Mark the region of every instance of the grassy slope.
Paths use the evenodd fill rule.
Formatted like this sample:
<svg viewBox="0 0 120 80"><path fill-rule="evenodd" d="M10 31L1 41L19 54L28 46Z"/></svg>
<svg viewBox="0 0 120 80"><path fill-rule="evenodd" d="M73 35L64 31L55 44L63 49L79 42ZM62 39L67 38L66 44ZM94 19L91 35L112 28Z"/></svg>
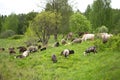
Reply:
<svg viewBox="0 0 120 80"><path fill-rule="evenodd" d="M95 54L91 54L88 56L84 56L83 53L86 48L92 45L92 42L86 42L79 44L75 44L71 45L71 44L66 46L62 46L54 48L50 47L45 51L41 52L40 51L32 54L28 57L23 59L14 59L14 56L11 56L9 55L7 50L4 52L0 52L0 80L119 80L120 78L120 56L119 52L109 51L102 52L98 52L98 54L94 55ZM0 40L0 47L4 47L7 48L11 45L15 46L22 45L21 40L6 40L2 39L4 40ZM71 55L67 58L63 57L65 56L60 56L60 52L66 48L75 50L75 54ZM56 63L52 63L51 58L52 53L57 55L58 62Z"/></svg>

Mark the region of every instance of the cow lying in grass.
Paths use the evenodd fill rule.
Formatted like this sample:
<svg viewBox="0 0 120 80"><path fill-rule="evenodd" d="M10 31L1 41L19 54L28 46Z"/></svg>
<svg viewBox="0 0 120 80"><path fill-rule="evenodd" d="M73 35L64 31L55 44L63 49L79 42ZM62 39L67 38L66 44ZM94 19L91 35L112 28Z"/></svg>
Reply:
<svg viewBox="0 0 120 80"><path fill-rule="evenodd" d="M91 46L93 47L89 47L89 48L85 50L84 55L87 55L91 53L92 51L94 54L97 53L96 48L95 46Z"/></svg>
<svg viewBox="0 0 120 80"><path fill-rule="evenodd" d="M62 51L61 54L62 55L64 55L66 57L71 54L74 54L74 50L73 50L66 49Z"/></svg>

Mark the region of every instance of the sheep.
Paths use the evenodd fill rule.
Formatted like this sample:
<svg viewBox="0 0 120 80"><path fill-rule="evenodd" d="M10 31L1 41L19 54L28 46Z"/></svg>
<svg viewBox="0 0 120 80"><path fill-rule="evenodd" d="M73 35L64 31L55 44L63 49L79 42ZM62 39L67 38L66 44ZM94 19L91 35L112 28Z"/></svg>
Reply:
<svg viewBox="0 0 120 80"><path fill-rule="evenodd" d="M30 51L27 50L25 51L20 55L18 55L14 58L24 58L28 56L29 56Z"/></svg>
<svg viewBox="0 0 120 80"><path fill-rule="evenodd" d="M71 40L73 36L73 33L71 32L69 32L66 37L67 40Z"/></svg>
<svg viewBox="0 0 120 80"><path fill-rule="evenodd" d="M62 51L61 54L62 55L64 55L66 57L71 54L74 54L74 50L73 50L66 49Z"/></svg>
<svg viewBox="0 0 120 80"><path fill-rule="evenodd" d="M16 48L19 49L19 53L21 53L27 50L27 48L23 46L20 46Z"/></svg>
<svg viewBox="0 0 120 80"><path fill-rule="evenodd" d="M0 48L0 51L5 51L5 48Z"/></svg>
<svg viewBox="0 0 120 80"><path fill-rule="evenodd" d="M29 55L30 51L27 50L23 52L22 55L24 57L30 56Z"/></svg>
<svg viewBox="0 0 120 80"><path fill-rule="evenodd" d="M31 52L29 53L33 52L37 52L38 48L38 46L29 46L27 50Z"/></svg>
<svg viewBox="0 0 120 80"><path fill-rule="evenodd" d="M55 42L54 47L58 47L60 45L59 42Z"/></svg>
<svg viewBox="0 0 120 80"><path fill-rule="evenodd" d="M89 39L90 40L94 40L95 35L93 34L84 34L82 38L82 41L85 41Z"/></svg>
<svg viewBox="0 0 120 80"><path fill-rule="evenodd" d="M57 62L57 58L55 54L53 54L51 58L52 58L53 63L56 63Z"/></svg>
<svg viewBox="0 0 120 80"><path fill-rule="evenodd" d="M42 51L46 50L46 47L44 47L40 49Z"/></svg>
<svg viewBox="0 0 120 80"><path fill-rule="evenodd" d="M64 39L62 39L61 42L62 46L63 45L67 44L66 40Z"/></svg>
<svg viewBox="0 0 120 80"><path fill-rule="evenodd" d="M15 49L13 46L12 48L8 48L9 52L9 54L15 54L17 53L13 50Z"/></svg>
<svg viewBox="0 0 120 80"><path fill-rule="evenodd" d="M93 47L89 47L89 48L85 50L84 55L90 54L90 52L93 52L94 54L97 53L96 48L95 46L91 46Z"/></svg>
<svg viewBox="0 0 120 80"><path fill-rule="evenodd" d="M72 43L81 43L83 41L79 38L77 38L73 40Z"/></svg>

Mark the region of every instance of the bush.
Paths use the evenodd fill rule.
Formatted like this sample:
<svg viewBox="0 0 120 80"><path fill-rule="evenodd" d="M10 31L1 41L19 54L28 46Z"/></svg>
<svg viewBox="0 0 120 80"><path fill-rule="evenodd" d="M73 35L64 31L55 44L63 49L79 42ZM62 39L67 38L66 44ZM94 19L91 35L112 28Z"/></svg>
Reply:
<svg viewBox="0 0 120 80"><path fill-rule="evenodd" d="M7 38L12 36L16 34L15 33L13 30L6 30L6 31L1 33L0 36L0 38Z"/></svg>
<svg viewBox="0 0 120 80"><path fill-rule="evenodd" d="M106 26L102 26L98 28L97 31L99 33L107 33L108 32L108 28Z"/></svg>
<svg viewBox="0 0 120 80"><path fill-rule="evenodd" d="M103 51L107 50L111 50L120 51L120 34L115 36L114 36L109 39L108 38L108 42L104 44L103 45L102 40L97 40L94 42L94 46L95 44L98 48L98 50Z"/></svg>

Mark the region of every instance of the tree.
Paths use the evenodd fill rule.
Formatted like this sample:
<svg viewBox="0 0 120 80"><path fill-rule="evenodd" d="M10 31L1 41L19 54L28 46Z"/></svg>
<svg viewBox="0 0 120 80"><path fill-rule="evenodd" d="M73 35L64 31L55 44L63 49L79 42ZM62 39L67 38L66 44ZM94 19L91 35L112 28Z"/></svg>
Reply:
<svg viewBox="0 0 120 80"><path fill-rule="evenodd" d="M55 30L54 26L56 26L56 20L59 25L61 17L59 13L59 16L58 14L56 19L56 14L57 13L49 11L45 11L40 13L33 19L35 20L31 22L30 26L32 30L33 30L36 35L37 36L42 40L42 44L45 45L47 44L50 36L50 34L53 34L50 32L54 32L54 28Z"/></svg>
<svg viewBox="0 0 120 80"><path fill-rule="evenodd" d="M10 15L6 18L4 24L3 22L3 26L2 31L8 30L12 30L16 32L17 34L18 32L18 25L19 21L17 15L12 13L11 15Z"/></svg>
<svg viewBox="0 0 120 80"><path fill-rule="evenodd" d="M24 34L26 30L26 29L28 26L28 22L26 18L26 15L24 14L19 14L18 17L19 22L18 25L18 34Z"/></svg>
<svg viewBox="0 0 120 80"><path fill-rule="evenodd" d="M47 11L51 11L59 13L61 13L62 18L61 21L61 25L59 29L58 26L55 27L56 31L55 29L56 32L54 33L55 37L56 41L57 40L57 36L58 32L65 33L66 31L66 34L69 30L69 19L72 13L72 7L68 4L68 0L48 0L48 2L47 2L45 10ZM57 21L56 24L57 25ZM56 15L57 15L57 14L56 13Z"/></svg>
<svg viewBox="0 0 120 80"><path fill-rule="evenodd" d="M88 5L86 10L84 14L87 18L89 21L90 19L90 14L91 10L92 10L90 5Z"/></svg>
<svg viewBox="0 0 120 80"><path fill-rule="evenodd" d="M118 34L116 33L120 33L120 9L112 9L113 15L113 25L111 25L115 28L112 28L112 32Z"/></svg>
<svg viewBox="0 0 120 80"><path fill-rule="evenodd" d="M74 33L83 32L91 31L91 24L84 15L81 14L77 12L78 13L74 13L70 18L70 27L71 31L76 32Z"/></svg>
<svg viewBox="0 0 120 80"><path fill-rule="evenodd" d="M91 22L93 26L94 31L97 27L98 27L103 25L108 26L109 30L110 29L112 28L111 24L112 26L112 11L110 10L112 10L110 5L111 1L112 0L95 0L92 6L91 7L92 10L90 11L89 16Z"/></svg>

